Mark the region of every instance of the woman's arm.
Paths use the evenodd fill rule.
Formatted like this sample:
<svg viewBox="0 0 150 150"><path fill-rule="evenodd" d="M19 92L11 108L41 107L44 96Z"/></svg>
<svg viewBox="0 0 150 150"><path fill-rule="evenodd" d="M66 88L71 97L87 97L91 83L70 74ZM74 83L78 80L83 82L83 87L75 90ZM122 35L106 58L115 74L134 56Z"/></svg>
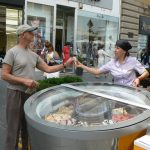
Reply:
<svg viewBox="0 0 150 150"><path fill-rule="evenodd" d="M56 72L62 70L66 67L72 64L73 60L74 59L70 58L67 60L68 61L59 65L49 66L44 62L38 63L37 66L38 69L48 73Z"/></svg>
<svg viewBox="0 0 150 150"><path fill-rule="evenodd" d="M78 67L82 68L88 72L93 74L97 75L101 74L101 71L97 68L92 68L84 65L78 61L75 62L76 66L77 67Z"/></svg>
<svg viewBox="0 0 150 150"><path fill-rule="evenodd" d="M139 86L140 85L140 81L146 79L148 76L149 78L149 72L145 69L143 73L134 80L133 85L134 86Z"/></svg>
<svg viewBox="0 0 150 150"><path fill-rule="evenodd" d="M149 72L145 69L143 73L138 77L140 79L138 80L143 80L147 78L148 76L149 78Z"/></svg>

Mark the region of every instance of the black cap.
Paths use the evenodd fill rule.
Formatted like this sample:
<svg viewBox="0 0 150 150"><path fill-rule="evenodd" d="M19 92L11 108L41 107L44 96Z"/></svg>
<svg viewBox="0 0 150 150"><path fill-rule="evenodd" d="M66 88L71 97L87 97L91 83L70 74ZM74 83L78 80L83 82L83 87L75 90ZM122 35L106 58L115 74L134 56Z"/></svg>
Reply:
<svg viewBox="0 0 150 150"><path fill-rule="evenodd" d="M132 47L130 43L126 40L125 40L121 39L123 40L117 40L116 45L116 46L121 48L125 51L127 51L131 49Z"/></svg>

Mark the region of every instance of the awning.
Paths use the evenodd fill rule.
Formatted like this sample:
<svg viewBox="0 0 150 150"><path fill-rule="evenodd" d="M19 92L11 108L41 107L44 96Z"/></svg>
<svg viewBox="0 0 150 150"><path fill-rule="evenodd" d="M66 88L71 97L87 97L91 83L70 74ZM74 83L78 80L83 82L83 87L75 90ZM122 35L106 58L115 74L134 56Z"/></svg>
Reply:
<svg viewBox="0 0 150 150"><path fill-rule="evenodd" d="M150 0L136 0L144 4L149 5L150 5Z"/></svg>

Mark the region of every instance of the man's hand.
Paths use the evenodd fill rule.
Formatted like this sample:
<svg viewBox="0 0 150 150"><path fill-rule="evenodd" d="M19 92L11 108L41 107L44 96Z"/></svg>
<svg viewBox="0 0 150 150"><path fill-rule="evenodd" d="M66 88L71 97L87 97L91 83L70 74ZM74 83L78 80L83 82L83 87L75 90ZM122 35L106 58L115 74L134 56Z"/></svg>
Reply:
<svg viewBox="0 0 150 150"><path fill-rule="evenodd" d="M71 56L66 62L66 64L65 62L66 67L73 64L74 60Z"/></svg>
<svg viewBox="0 0 150 150"><path fill-rule="evenodd" d="M36 88L40 85L39 84L37 81L29 79L25 79L24 84L26 86L31 89Z"/></svg>

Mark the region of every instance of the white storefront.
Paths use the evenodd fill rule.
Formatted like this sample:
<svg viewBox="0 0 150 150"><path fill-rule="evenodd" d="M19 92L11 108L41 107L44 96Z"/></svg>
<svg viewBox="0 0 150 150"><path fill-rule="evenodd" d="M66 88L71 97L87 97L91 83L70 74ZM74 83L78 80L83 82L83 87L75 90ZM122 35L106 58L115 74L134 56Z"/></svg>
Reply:
<svg viewBox="0 0 150 150"><path fill-rule="evenodd" d="M70 0L49 0L51 1L43 0L27 0L25 6L25 23L26 23L40 27L38 33L35 39L35 48L38 52L42 49L44 40L48 40L52 42L56 50L61 54L61 50L65 42L69 42L73 49L73 53L75 53L78 47L86 57L89 55L90 47L91 42L96 44L102 41L105 43L105 49L111 53L112 49L113 51L114 44L118 38L119 33L120 11L120 0L109 0L107 1L103 0L96 2L91 1L93 0L86 0L84 3L84 0ZM90 4L83 4L87 2Z"/></svg>

